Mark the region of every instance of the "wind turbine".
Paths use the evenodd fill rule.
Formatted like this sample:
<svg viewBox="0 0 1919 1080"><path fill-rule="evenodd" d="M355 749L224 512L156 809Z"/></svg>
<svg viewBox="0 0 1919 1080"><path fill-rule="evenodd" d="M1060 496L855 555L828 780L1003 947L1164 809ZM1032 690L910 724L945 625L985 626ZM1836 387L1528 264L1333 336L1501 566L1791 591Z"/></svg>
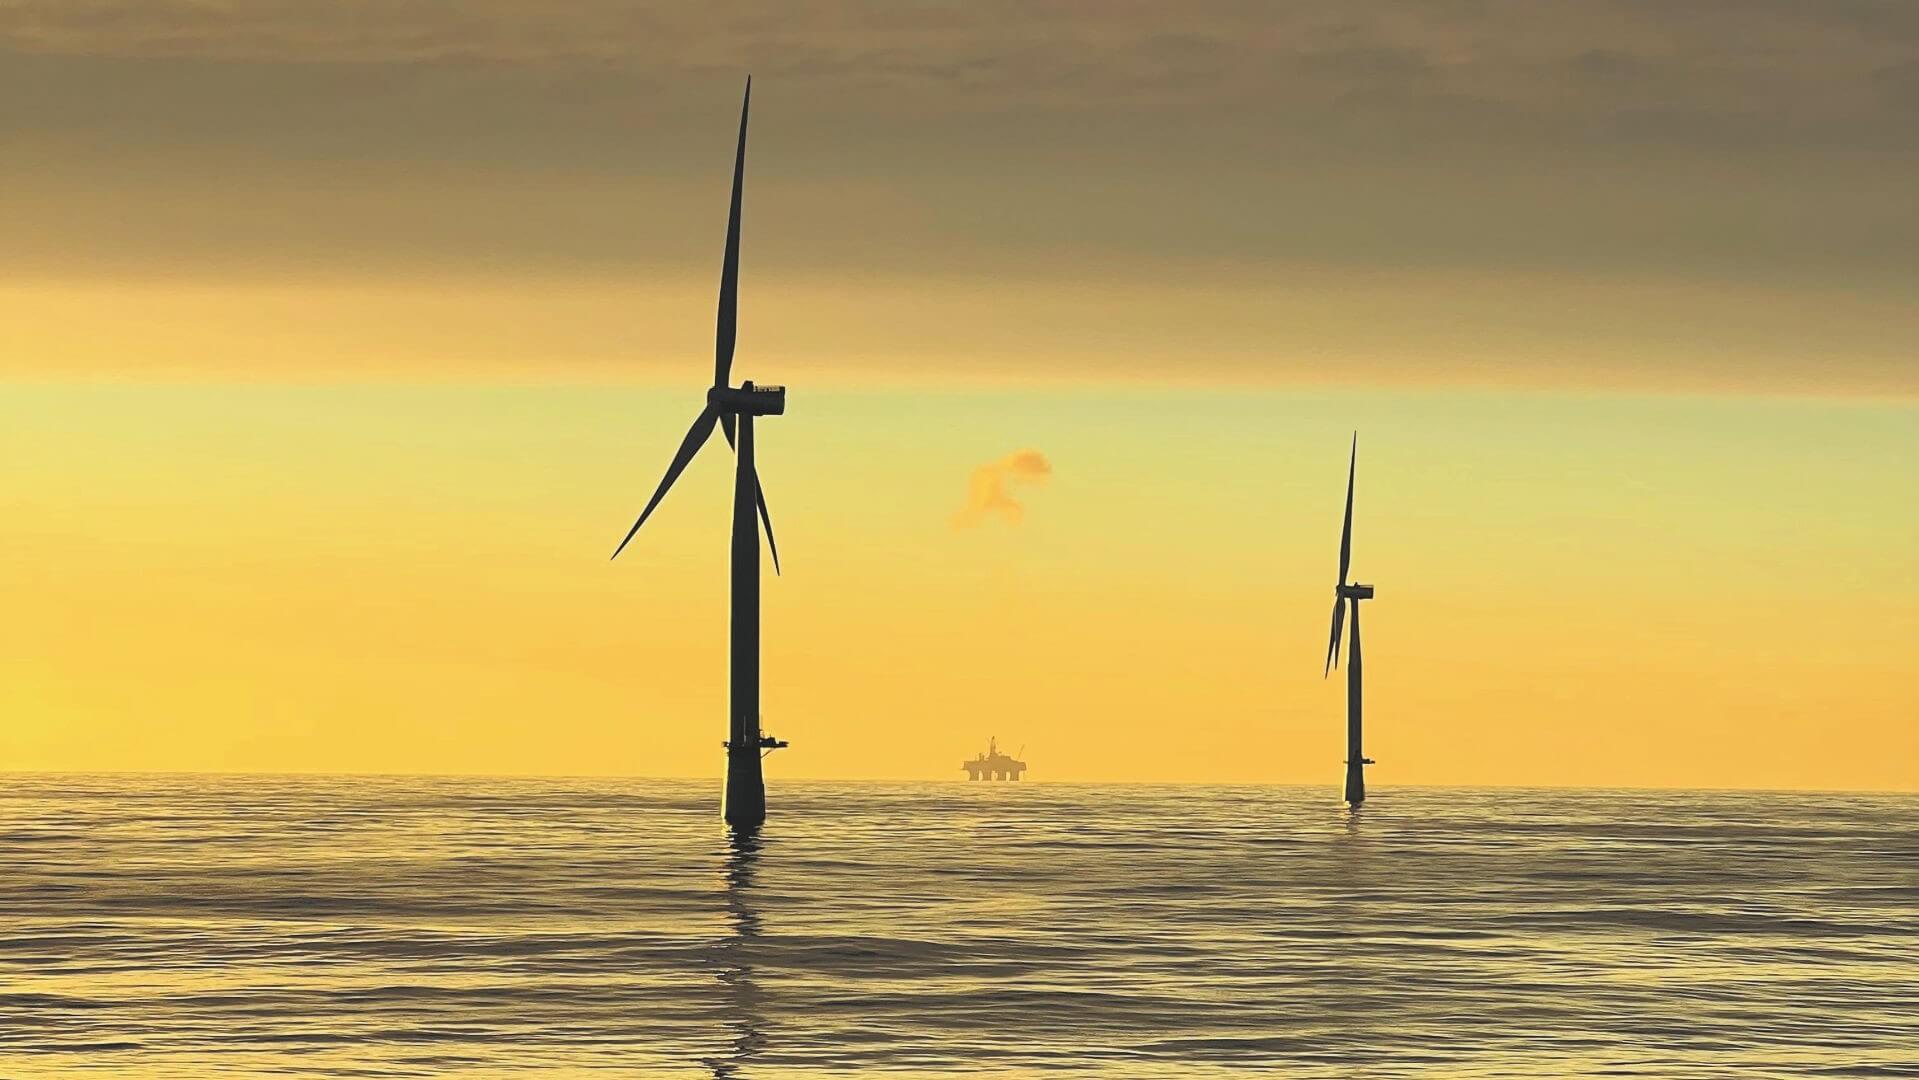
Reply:
<svg viewBox="0 0 1919 1080"><path fill-rule="evenodd" d="M788 745L760 731L760 566L758 525L764 525L776 572L778 568L777 548L754 458L754 417L784 414L785 387L756 385L749 379L736 388L729 384L736 339L742 185L751 81L748 77L742 108L718 308L714 379L704 407L693 422L656 491L613 555L617 559L718 425L737 452L731 539L730 693L727 773L722 812L727 823L738 831L756 829L765 819L765 794L761 760L766 752Z"/></svg>
<svg viewBox="0 0 1919 1080"><path fill-rule="evenodd" d="M1348 709L1345 801L1356 809L1366 798L1363 767L1374 762L1362 754L1362 665L1360 631L1360 601L1374 598L1375 592L1373 585L1347 583L1351 552L1354 483L1356 472L1356 432L1352 448L1339 559L1339 569L1325 674L1337 665L1347 605L1351 607L1350 657L1347 669Z"/></svg>

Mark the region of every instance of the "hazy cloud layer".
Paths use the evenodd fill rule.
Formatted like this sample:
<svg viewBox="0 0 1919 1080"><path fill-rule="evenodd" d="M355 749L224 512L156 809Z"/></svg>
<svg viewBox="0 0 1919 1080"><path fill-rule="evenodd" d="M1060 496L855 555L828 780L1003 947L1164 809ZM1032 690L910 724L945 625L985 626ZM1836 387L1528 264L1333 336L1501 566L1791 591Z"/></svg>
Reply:
<svg viewBox="0 0 1919 1080"><path fill-rule="evenodd" d="M1661 3L1648 0L1433 2L1429 0L1208 3L1181 5L980 2L901 4L879 0L732 5L583 2L559 5L497 0L243 0L5 0L0 3L0 49L45 56L299 65L563 69L585 83L619 69L650 85L751 70L790 93L844 93L869 107L1070 104L1099 107L1131 103L1240 105L1282 114L1332 112L1427 122L1609 125L1621 133L1874 139L1911 146L1919 56L1919 7L1902 0L1854 0Z"/></svg>
<svg viewBox="0 0 1919 1080"><path fill-rule="evenodd" d="M747 199L746 284L829 291L879 318L875 281L964 307L983 289L1020 288L1026 306L1083 314L1090 289L1229 283L1238 296L1285 288L1285 303L1371 311L1378 327L1405 326L1406 291L1361 285L1416 277L1420 296L1496 279L1523 282L1510 305L1459 304L1444 336L1522 366L1521 349L1563 358L1676 325L1664 300L1606 309L1589 297L1710 295L1699 346L1622 357L1613 367L1657 384L1667 357L1772 350L1757 366L1855 386L1860 364L1915 351L1911 318L1860 324L1822 296L1890 310L1918 284L1919 5L1905 1L1395 0L1298 3L897 3L851 0L716 5L480 0L0 0L1 282L539 279L710 288L739 81L750 69L758 87ZM1266 312L1179 314L1122 344L1191 338L1196 375L1218 354L1360 355L1364 344L1295 331ZM1023 325L916 326L913 341L1044 340L1070 325L1040 311ZM1541 345L1511 332L1577 309ZM1125 324L1130 312L1090 315L1095 324Z"/></svg>

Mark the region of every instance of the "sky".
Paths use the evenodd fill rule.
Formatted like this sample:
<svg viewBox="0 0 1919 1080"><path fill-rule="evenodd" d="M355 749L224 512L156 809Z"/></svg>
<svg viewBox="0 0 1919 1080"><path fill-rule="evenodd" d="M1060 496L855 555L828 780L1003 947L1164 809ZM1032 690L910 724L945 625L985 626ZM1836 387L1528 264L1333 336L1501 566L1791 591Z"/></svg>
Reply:
<svg viewBox="0 0 1919 1080"><path fill-rule="evenodd" d="M765 585L766 729L795 744L769 760L769 777L951 779L992 734L1033 763L1033 780L1337 783L1344 687L1321 677L1348 439L1361 432L1354 570L1380 590L1365 616L1373 782L1919 789L1919 304L1919 9L1903 2L1488 2L638 5L626 3L0 0L0 680L0 768L712 775L724 729L727 455L716 442L618 562L607 561L702 402L740 84L754 74L737 376L790 385L788 412L758 429L785 574Z"/></svg>

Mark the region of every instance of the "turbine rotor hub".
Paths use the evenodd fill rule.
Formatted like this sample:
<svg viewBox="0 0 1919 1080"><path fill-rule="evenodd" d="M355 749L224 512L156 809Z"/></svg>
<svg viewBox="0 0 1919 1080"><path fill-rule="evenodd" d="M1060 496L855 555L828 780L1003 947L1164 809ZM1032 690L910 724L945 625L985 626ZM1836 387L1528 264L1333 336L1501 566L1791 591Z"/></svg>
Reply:
<svg viewBox="0 0 1919 1080"><path fill-rule="evenodd" d="M738 388L723 386L712 387L707 394L707 402L721 414L748 415L779 415L784 413L786 390L783 386L758 386L748 381Z"/></svg>

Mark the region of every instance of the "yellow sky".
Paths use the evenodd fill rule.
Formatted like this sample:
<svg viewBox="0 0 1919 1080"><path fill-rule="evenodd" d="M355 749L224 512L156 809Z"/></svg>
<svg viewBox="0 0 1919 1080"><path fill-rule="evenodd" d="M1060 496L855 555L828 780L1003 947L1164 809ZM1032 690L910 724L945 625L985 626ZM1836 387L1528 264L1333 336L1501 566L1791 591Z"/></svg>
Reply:
<svg viewBox="0 0 1919 1080"><path fill-rule="evenodd" d="M1332 782L1340 755L1342 688L1320 679L1348 423L1362 429L1355 572L1381 590L1366 616L1371 747L1379 783L1538 783L1911 788L1919 785L1911 643L1919 639L1909 499L1919 429L1904 405L1313 390L859 391L795 388L788 415L766 423L761 455L788 573L766 587L766 726L796 744L773 760L773 777L950 777L989 733L1026 752L1042 779ZM697 387L189 386L12 386L5 401L7 661L0 768L438 771L714 775L724 712L726 458L710 450L619 563L605 560L698 403ZM954 530L972 468L1030 443L1053 462L1049 482L1021 488L1025 519Z"/></svg>

